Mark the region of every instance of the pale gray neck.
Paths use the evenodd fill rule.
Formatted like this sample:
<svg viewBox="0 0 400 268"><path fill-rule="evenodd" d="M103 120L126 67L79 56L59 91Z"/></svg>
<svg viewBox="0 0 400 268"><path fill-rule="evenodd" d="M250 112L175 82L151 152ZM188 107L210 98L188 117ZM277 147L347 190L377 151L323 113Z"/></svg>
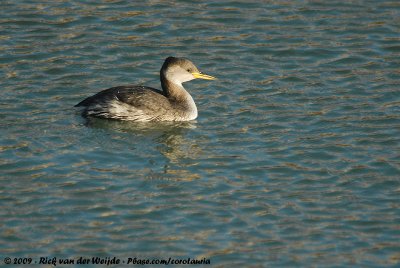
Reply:
<svg viewBox="0 0 400 268"><path fill-rule="evenodd" d="M185 90L181 83L175 81L173 82L167 79L163 76L161 76L161 84L164 94L173 104L182 108L186 111L185 112L189 113L193 116L197 117L197 108L195 103L193 99L189 93Z"/></svg>

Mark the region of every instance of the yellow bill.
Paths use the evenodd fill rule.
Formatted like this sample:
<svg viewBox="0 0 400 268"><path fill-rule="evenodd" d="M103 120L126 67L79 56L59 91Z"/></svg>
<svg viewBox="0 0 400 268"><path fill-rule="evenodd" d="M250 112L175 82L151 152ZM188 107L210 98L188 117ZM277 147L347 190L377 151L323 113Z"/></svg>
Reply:
<svg viewBox="0 0 400 268"><path fill-rule="evenodd" d="M196 78L210 80L215 80L218 79L212 76L208 75L198 72L193 72L192 75Z"/></svg>

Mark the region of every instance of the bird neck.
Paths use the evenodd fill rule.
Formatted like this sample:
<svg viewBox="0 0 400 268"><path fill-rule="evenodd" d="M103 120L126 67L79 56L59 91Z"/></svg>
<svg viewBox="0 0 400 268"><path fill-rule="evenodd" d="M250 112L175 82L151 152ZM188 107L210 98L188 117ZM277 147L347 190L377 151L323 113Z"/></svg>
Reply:
<svg viewBox="0 0 400 268"><path fill-rule="evenodd" d="M193 99L189 93L185 90L181 83L174 82L165 78L162 74L161 79L161 84L163 91L164 95L169 99L171 103L175 104L175 105L184 109L197 116L197 108L195 103Z"/></svg>
<svg viewBox="0 0 400 268"><path fill-rule="evenodd" d="M162 76L161 79L161 84L164 94L167 98L171 100L180 102L184 101L189 97L191 98L189 93L186 91L181 83L174 82L169 80Z"/></svg>

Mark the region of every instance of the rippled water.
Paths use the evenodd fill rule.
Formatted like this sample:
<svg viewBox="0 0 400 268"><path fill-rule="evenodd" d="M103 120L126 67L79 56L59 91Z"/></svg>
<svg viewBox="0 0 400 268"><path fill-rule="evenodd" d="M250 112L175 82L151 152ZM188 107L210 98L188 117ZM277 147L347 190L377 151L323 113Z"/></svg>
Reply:
<svg viewBox="0 0 400 268"><path fill-rule="evenodd" d="M0 70L1 82L0 123L0 240L1 264L4 257L55 257L104 256L151 258L207 258L217 267L305 266L400 266L400 260L400 3L396 1L126 1L113 0L93 1L22 1L2 0L0 4ZM183 56L192 60L203 72L219 77L218 81L195 81L185 84L197 103L200 117L191 123L137 124L98 120L86 122L73 107L80 100L102 89L122 84L142 84L159 88L158 71L166 56Z"/></svg>

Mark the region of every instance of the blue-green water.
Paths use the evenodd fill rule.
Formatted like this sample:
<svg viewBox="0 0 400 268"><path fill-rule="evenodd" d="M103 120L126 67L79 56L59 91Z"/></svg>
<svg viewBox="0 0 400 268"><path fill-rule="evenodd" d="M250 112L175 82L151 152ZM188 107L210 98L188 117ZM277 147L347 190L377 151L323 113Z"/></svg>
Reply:
<svg viewBox="0 0 400 268"><path fill-rule="evenodd" d="M0 131L0 264L7 257L42 257L73 258L99 256L150 258L208 258L215 267L335 266L400 267L400 1L133 1L1 0L0 5ZM159 88L158 72L166 56L181 56L189 58L203 71L220 79L216 81L195 81L185 84L198 105L199 117L195 122L181 124L139 124L97 120L87 123L73 107L80 100L102 89L118 85L141 84Z"/></svg>

